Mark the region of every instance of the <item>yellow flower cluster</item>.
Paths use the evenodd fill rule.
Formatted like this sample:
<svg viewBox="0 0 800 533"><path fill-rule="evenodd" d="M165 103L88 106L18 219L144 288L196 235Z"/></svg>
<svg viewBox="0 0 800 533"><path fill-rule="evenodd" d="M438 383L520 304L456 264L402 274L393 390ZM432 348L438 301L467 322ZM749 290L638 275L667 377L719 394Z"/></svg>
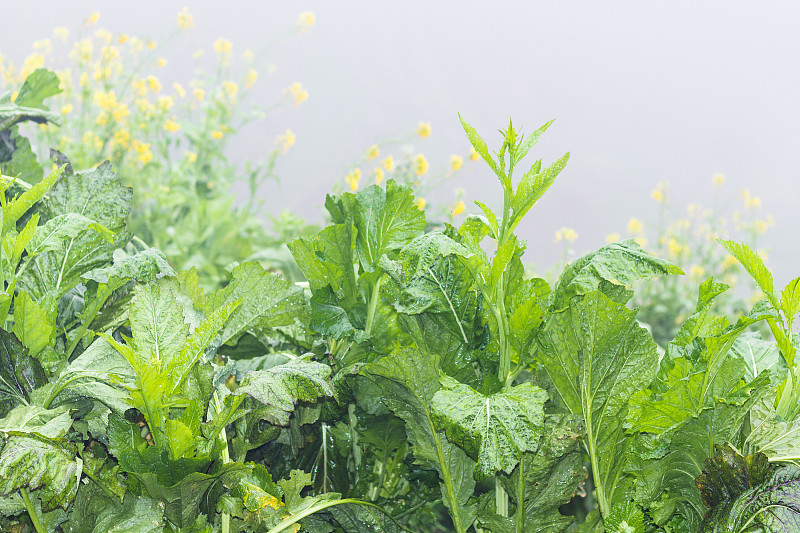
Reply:
<svg viewBox="0 0 800 533"><path fill-rule="evenodd" d="M308 11L304 11L306 12L301 12L298 18L297 25L301 32L306 31L315 25L315 13Z"/></svg>
<svg viewBox="0 0 800 533"><path fill-rule="evenodd" d="M379 151L378 146L375 144L368 148L366 152L366 156L367 160L376 159L379 155Z"/></svg>
<svg viewBox="0 0 800 533"><path fill-rule="evenodd" d="M414 203L414 204L420 211L424 210L427 204L427 201L422 197L417 197Z"/></svg>
<svg viewBox="0 0 800 533"><path fill-rule="evenodd" d="M384 179L384 169L379 166L374 169L375 183L376 185L380 185Z"/></svg>
<svg viewBox="0 0 800 533"><path fill-rule="evenodd" d="M413 162L414 166L414 170L417 176L421 176L428 172L429 166L428 162L424 154L421 153L416 155Z"/></svg>
<svg viewBox="0 0 800 533"><path fill-rule="evenodd" d="M431 131L431 127L430 122L420 122L418 126L417 133L421 138L426 138L430 135Z"/></svg>
<svg viewBox="0 0 800 533"><path fill-rule="evenodd" d="M287 90L294 102L295 106L298 106L304 102L308 98L309 94L308 93L299 82L294 82Z"/></svg>
<svg viewBox="0 0 800 533"><path fill-rule="evenodd" d="M578 236L577 232L571 228L563 227L555 233L554 243L561 242L572 243L577 240Z"/></svg>
<svg viewBox="0 0 800 533"><path fill-rule="evenodd" d="M249 68L244 77L244 84L246 88L250 88L255 85L258 79L258 73L254 68Z"/></svg>
<svg viewBox="0 0 800 533"><path fill-rule="evenodd" d="M453 207L450 214L451 218L456 216L459 215L464 212L465 208L465 204L464 204L463 200L458 200L454 206Z"/></svg>
<svg viewBox="0 0 800 533"><path fill-rule="evenodd" d="M232 49L232 44L229 40L222 38L218 38L214 43L214 50L223 57L231 53Z"/></svg>
<svg viewBox="0 0 800 533"><path fill-rule="evenodd" d="M454 171L458 171L463 165L463 159L461 156L455 155L451 155L450 158L450 165L452 170Z"/></svg>
<svg viewBox="0 0 800 533"><path fill-rule="evenodd" d="M188 7L183 7L182 11L178 13L177 18L177 22L179 27L184 30L194 27L194 19L192 15L188 12Z"/></svg>
<svg viewBox="0 0 800 533"><path fill-rule="evenodd" d="M651 193L651 197L656 201L663 204L666 200L666 196L668 192L669 188L669 182L660 182L657 186Z"/></svg>
<svg viewBox="0 0 800 533"><path fill-rule="evenodd" d="M360 169L356 168L350 172L346 175L345 180L350 187L351 191L357 191L359 182L362 176L362 173Z"/></svg>
<svg viewBox="0 0 800 533"><path fill-rule="evenodd" d="M295 134L289 128L282 134L277 136L275 143L279 146L279 148L282 153L286 153L294 144L296 140Z"/></svg>

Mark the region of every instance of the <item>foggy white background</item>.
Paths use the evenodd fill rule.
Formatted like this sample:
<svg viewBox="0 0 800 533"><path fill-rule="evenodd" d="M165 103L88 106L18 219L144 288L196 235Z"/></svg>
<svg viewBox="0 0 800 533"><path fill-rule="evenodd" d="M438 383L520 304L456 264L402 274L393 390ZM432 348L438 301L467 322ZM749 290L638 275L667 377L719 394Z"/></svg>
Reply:
<svg viewBox="0 0 800 533"><path fill-rule="evenodd" d="M707 1L522 2L461 0L361 1L134 1L128 2L27 0L9 5L0 38L0 53L18 63L29 53L32 41L49 36L54 25L76 29L91 10L101 12L100 27L158 40L174 30L177 12L186 4L196 20L190 35L163 52L170 62L163 81L186 81L192 77L191 51L201 47L210 52L218 36L232 40L235 54L249 48L255 50L295 22L300 11L314 11L317 23L307 34L284 41L264 61L278 65L274 75L260 77L253 98L267 106L293 81L301 81L311 97L298 108L273 113L263 122L240 133L231 154L236 160L258 160L272 148L275 135L291 127L298 143L280 161L281 186L270 185L263 190L270 212L288 209L319 221L324 195L369 145L385 138L413 131L419 121L431 121L433 135L414 143L436 169L446 165L451 153L467 154L468 146L456 114L461 112L493 146L510 116L529 131L552 118L557 119L536 150L546 163L570 150L570 164L518 231L528 242L528 259L545 268L562 254L560 246L553 244L553 233L562 226L573 227L580 236L574 246L580 253L603 245L606 233L624 232L631 215L653 222L656 212L649 193L659 181L670 180L673 205L680 208L694 200L710 206L713 190L711 175L718 171L727 175L726 194L733 198L742 187L763 198L763 212L773 214L777 223L758 244L771 250L769 262L779 283L800 274L796 224L800 130L800 8L795 2ZM493 207L501 202L498 183L482 163L474 163L440 190L451 204L453 187L464 186L468 198L480 198Z"/></svg>

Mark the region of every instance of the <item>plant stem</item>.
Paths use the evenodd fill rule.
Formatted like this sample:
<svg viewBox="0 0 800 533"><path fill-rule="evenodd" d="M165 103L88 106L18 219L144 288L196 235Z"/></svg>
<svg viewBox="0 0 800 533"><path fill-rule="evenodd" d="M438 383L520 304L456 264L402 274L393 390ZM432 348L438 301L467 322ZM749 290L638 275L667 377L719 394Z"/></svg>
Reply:
<svg viewBox="0 0 800 533"><path fill-rule="evenodd" d="M525 483L524 460L524 455L520 455L517 490L516 501L516 533L524 533L525 517Z"/></svg>
<svg viewBox="0 0 800 533"><path fill-rule="evenodd" d="M225 425L220 430L219 438L226 444L222 450L222 461L223 465L231 462L229 453L228 444ZM230 514L223 512L221 515L221 533L230 533ZM222 410L222 406L219 397L218 393L215 389L213 398L215 411L219 414Z"/></svg>
<svg viewBox="0 0 800 533"><path fill-rule="evenodd" d="M495 498L496 508L497 514L503 517L508 517L508 495L504 488L502 487L499 476L495 476Z"/></svg>
<svg viewBox="0 0 800 533"><path fill-rule="evenodd" d="M38 514L32 502L27 487L20 487L20 491L24 504L29 515L31 519L33 526L37 533L47 533L47 531L44 527L41 522Z"/></svg>
<svg viewBox="0 0 800 533"><path fill-rule="evenodd" d="M383 280L383 276L380 276L376 282L372 290L369 305L365 328L366 333L368 336L371 332L378 301L380 290L381 285Z"/></svg>

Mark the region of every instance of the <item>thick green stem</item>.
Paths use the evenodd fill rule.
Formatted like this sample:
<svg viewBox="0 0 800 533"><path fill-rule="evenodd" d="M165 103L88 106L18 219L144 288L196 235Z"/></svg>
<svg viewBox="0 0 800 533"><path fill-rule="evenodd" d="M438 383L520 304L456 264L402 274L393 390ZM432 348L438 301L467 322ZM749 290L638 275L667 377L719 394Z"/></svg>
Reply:
<svg viewBox="0 0 800 533"><path fill-rule="evenodd" d="M503 517L508 517L508 503L509 505L508 494L502 486L499 476L495 476L495 496L496 510L497 514Z"/></svg>
<svg viewBox="0 0 800 533"><path fill-rule="evenodd" d="M29 492L26 487L20 487L20 492L26 509L29 515L33 525L37 533L47 533L47 531L40 521L40 518L30 498Z"/></svg>
<svg viewBox="0 0 800 533"><path fill-rule="evenodd" d="M222 461L223 465L231 462L228 445L226 430L225 426L222 426L218 437L226 444L222 450ZM230 514L223 512L221 515L221 529L222 533L230 533ZM213 399L214 401L214 407L217 414L218 414L222 411L223 407L220 401L217 391L215 391Z"/></svg>
<svg viewBox="0 0 800 533"><path fill-rule="evenodd" d="M524 456L521 455L519 465L518 479L516 501L516 533L525 533L525 504L524 506L525 498L525 481L524 460Z"/></svg>
<svg viewBox="0 0 800 533"><path fill-rule="evenodd" d="M327 508L343 504L354 504L371 507L379 510L385 514L400 528L404 531L410 531L402 526L389 514L380 507L374 504L355 499L342 499L340 500L331 500L323 501L308 508L296 515L290 516L276 526L269 530L267 533L279 533L292 526L304 518Z"/></svg>
<svg viewBox="0 0 800 533"><path fill-rule="evenodd" d="M383 276L379 277L372 290L369 304L368 311L365 328L365 332L366 332L368 336L371 332L380 292L380 288L383 280Z"/></svg>
<svg viewBox="0 0 800 533"><path fill-rule="evenodd" d="M599 459L595 448L587 444L596 442L594 433L594 429L591 420L591 416L588 416L586 421L587 433L586 439L587 445L587 449L589 453L592 471L592 477L594 481L596 496L601 515L605 518L608 517L610 509L607 503L603 481L600 477L600 472Z"/></svg>

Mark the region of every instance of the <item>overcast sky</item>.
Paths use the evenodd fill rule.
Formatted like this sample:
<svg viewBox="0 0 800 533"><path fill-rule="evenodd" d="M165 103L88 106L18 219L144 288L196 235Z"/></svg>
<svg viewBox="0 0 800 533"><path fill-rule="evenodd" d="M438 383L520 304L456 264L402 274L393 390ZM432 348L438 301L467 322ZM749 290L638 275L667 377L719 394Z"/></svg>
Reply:
<svg viewBox="0 0 800 533"><path fill-rule="evenodd" d="M266 40L294 24L300 11L314 11L317 23L309 33L283 42L267 59L278 67L254 95L268 105L290 82L301 81L311 96L301 107L272 114L264 123L243 133L231 155L238 160L257 159L270 149L275 135L291 127L298 142L279 164L284 185L264 190L270 210L290 209L318 220L324 195L368 146L385 138L413 131L419 121L431 121L434 134L414 146L426 154L433 167L446 165L450 154L469 150L456 115L460 112L489 137L511 117L529 129L555 118L556 122L538 146L546 162L570 150L572 157L566 171L518 230L529 243L530 260L545 266L560 254L552 235L561 226L573 227L580 236L574 247L583 252L603 245L605 234L624 231L630 216L655 220L650 192L659 181L670 180L674 203L679 207L695 200L710 205L715 171L727 175L725 189L732 198L743 187L762 198L765 212L773 213L778 224L759 243L771 249L770 263L780 282L800 274L795 232L800 134L800 9L795 2L705 1L528 2L459 0L363 1L158 1L112 2L81 0L66 2L31 0L14 4L13 18L0 35L0 53L18 61L29 52L32 40L48 36L55 25L76 28L90 11L101 11L101 25L113 31L160 38L174 29L176 12L186 3L197 24L186 42L165 51L175 79L191 76L191 65L182 61L193 48L210 48L217 36L233 40L235 50L260 49ZM449 196L453 187L464 186L469 196L497 206L501 199L495 178L475 163L442 190Z"/></svg>

